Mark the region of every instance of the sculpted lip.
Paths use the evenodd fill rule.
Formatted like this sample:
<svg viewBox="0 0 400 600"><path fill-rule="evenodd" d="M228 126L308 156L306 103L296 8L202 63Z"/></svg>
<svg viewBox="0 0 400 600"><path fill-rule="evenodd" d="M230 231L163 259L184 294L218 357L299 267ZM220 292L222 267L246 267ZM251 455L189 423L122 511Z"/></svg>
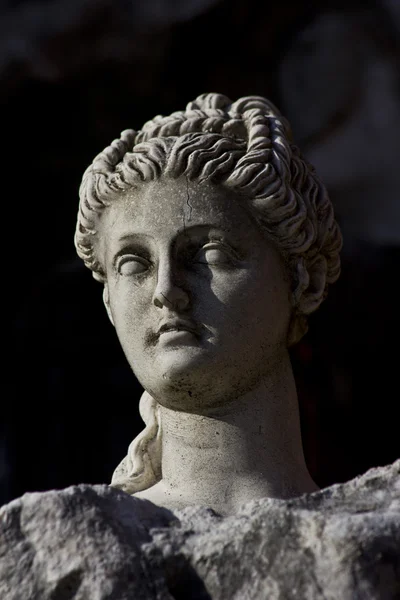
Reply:
<svg viewBox="0 0 400 600"><path fill-rule="evenodd" d="M148 329L145 334L145 342L146 346L152 347L156 346L159 341L161 336L165 333L172 332L187 331L193 334L197 339L201 338L204 332L203 329L192 320L175 317L176 318L166 319L160 323L158 330L152 329Z"/></svg>
<svg viewBox="0 0 400 600"><path fill-rule="evenodd" d="M163 322L157 332L157 336L160 337L164 333L172 331L188 331L196 335L200 334L199 333L198 328L194 322L189 320L185 320L177 318L173 319Z"/></svg>

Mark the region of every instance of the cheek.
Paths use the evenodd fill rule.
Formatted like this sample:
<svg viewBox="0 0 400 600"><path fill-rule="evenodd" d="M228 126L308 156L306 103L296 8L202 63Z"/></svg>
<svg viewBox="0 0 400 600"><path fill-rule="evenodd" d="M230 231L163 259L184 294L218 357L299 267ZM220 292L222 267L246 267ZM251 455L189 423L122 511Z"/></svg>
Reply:
<svg viewBox="0 0 400 600"><path fill-rule="evenodd" d="M238 277L231 279L230 284L219 287L219 298L224 307L224 312L227 324L230 329L232 337L237 335L241 340L246 339L248 345L268 339L275 344L286 340L291 312L290 296L288 286L284 278L273 278L268 270L264 271L258 270L254 272L247 272Z"/></svg>
<svg viewBox="0 0 400 600"><path fill-rule="evenodd" d="M277 314L290 312L290 300L289 287L282 275L274 278L274 273L267 270L263 271L254 269L255 270L245 270L231 274L227 273L215 274L209 284L210 295L220 302L228 312L238 311L244 314L254 314L260 312L266 314L272 313Z"/></svg>
<svg viewBox="0 0 400 600"><path fill-rule="evenodd" d="M119 280L110 291L110 305L116 330L120 339L128 336L132 341L132 336L132 332L141 331L144 325L144 318L148 305L147 293L145 287L141 287L124 280ZM139 339L140 335L133 336L133 337Z"/></svg>

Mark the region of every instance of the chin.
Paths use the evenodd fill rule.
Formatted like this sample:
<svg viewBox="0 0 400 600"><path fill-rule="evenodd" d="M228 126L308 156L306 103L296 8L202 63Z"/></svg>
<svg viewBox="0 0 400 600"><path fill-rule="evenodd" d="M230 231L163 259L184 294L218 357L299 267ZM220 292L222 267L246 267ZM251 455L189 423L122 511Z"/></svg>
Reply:
<svg viewBox="0 0 400 600"><path fill-rule="evenodd" d="M158 374L164 381L173 382L182 380L182 383L190 380L194 374L196 378L203 376L210 369L212 362L208 352L198 348L180 347L170 348L159 353L155 359Z"/></svg>
<svg viewBox="0 0 400 600"><path fill-rule="evenodd" d="M208 409L219 404L218 397L224 398L224 394L218 394L218 388L215 384L219 377L212 368L208 361L191 360L187 356L181 360L177 355L166 360L157 361L157 370L152 370L150 377L142 378L141 383L148 392L161 405L169 409L181 411L202 413Z"/></svg>

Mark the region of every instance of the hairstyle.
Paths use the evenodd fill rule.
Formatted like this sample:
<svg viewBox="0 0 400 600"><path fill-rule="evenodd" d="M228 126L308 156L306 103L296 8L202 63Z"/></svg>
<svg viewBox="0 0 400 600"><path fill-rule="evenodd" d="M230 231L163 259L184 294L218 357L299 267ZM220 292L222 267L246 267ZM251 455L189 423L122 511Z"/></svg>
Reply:
<svg viewBox="0 0 400 600"><path fill-rule="evenodd" d="M105 283L106 273L96 253L97 223L104 209L128 190L138 187L161 176L175 178L182 176L199 181L209 181L232 190L244 197L246 205L261 228L278 249L285 260L291 279L293 313L287 345L295 344L307 331L307 316L317 309L327 294L327 287L339 277L342 239L326 189L316 175L313 167L303 159L299 150L293 143L289 124L272 103L261 96L243 97L234 102L225 96L213 93L201 95L187 105L186 110L175 112L168 116L156 116L138 131L124 130L119 138L97 156L84 174L80 190L80 202L75 240L77 252L98 281ZM148 426L131 444L128 455L115 472L113 484L132 493L151 486L160 476L159 458L151 460L147 442L160 438L156 409L146 392L141 399L141 413Z"/></svg>

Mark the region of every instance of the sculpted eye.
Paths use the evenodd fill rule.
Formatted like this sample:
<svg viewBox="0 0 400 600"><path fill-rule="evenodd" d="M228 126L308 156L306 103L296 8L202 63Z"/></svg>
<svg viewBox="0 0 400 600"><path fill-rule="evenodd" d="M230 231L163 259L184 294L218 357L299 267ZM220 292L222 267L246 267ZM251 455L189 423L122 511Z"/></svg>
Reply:
<svg viewBox="0 0 400 600"><path fill-rule="evenodd" d="M118 273L124 276L128 276L137 275L143 273L150 267L150 263L145 258L135 255L124 255L117 263L117 267Z"/></svg>
<svg viewBox="0 0 400 600"><path fill-rule="evenodd" d="M234 259L233 252L231 252L229 248L221 244L217 244L208 244L202 247L200 251L196 255L194 259L194 263L212 265L227 264L232 263Z"/></svg>

